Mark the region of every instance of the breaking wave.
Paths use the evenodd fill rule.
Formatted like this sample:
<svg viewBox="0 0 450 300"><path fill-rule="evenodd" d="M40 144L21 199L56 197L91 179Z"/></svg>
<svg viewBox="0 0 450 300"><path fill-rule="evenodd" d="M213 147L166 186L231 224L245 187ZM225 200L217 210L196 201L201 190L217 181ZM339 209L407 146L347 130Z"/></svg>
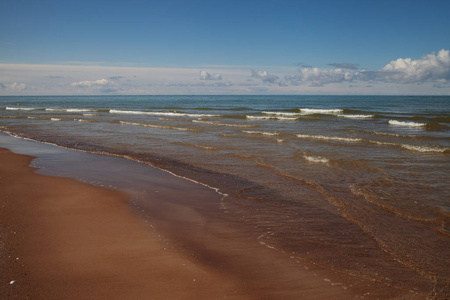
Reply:
<svg viewBox="0 0 450 300"><path fill-rule="evenodd" d="M177 112L159 112L139 111L119 110L112 109L108 112L115 114L125 114L144 115L165 116L173 116L177 117L181 116L186 117L219 117L219 115L211 114L193 114Z"/></svg>
<svg viewBox="0 0 450 300"><path fill-rule="evenodd" d="M313 135L297 134L296 136L300 138L308 139L312 139L327 140L334 141L353 142L363 142L363 139L359 138L351 138L339 137L331 136Z"/></svg>
<svg viewBox="0 0 450 300"><path fill-rule="evenodd" d="M300 112L303 114L334 114L343 113L343 109L319 109L303 108L299 108Z"/></svg>
<svg viewBox="0 0 450 300"><path fill-rule="evenodd" d="M426 123L411 122L407 122L394 120L390 120L388 123L391 125L398 126L417 127L423 127L427 125Z"/></svg>

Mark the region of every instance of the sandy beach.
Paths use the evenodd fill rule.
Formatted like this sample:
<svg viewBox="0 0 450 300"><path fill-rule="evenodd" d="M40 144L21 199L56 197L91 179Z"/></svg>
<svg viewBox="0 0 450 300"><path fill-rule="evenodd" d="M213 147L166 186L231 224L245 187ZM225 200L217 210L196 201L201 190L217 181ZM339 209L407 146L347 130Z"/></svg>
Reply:
<svg viewBox="0 0 450 300"><path fill-rule="evenodd" d="M150 208L161 218L155 222L162 229L152 230L128 203L128 194L86 184L73 179L35 174L36 169L29 167L32 157L12 153L8 150L0 149L0 198L1 204L0 227L1 237L0 260L2 264L0 298L5 299L348 299L357 296L367 299L392 298L416 299L417 295L390 288L374 282L370 283L352 278L347 278L306 262L296 261L281 252L275 251L256 242L256 237L240 226L239 230L220 221L207 221L196 207L195 201L184 206L176 203L161 203Z"/></svg>
<svg viewBox="0 0 450 300"><path fill-rule="evenodd" d="M1 228L2 237L1 254L2 265L0 298L5 299L210 299L226 297L245 298L233 281L199 266L173 251L166 251L158 238L143 226L142 221L135 216L126 205L126 195L120 193L83 184L72 179L51 177L35 174L33 169L28 167L32 157L15 155L3 149L0 151Z"/></svg>

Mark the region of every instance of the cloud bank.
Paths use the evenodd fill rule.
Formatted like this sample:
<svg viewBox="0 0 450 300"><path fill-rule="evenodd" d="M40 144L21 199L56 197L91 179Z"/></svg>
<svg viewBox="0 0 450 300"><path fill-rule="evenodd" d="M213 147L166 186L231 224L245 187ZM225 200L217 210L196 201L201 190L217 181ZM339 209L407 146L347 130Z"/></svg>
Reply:
<svg viewBox="0 0 450 300"><path fill-rule="evenodd" d="M303 68L298 70L300 74L296 75L286 75L284 80L288 83L292 85L298 85L307 84L315 86L322 86L326 84L333 83L340 83L346 81L350 81L353 79L353 75L351 73L343 71L342 69L331 69L309 68Z"/></svg>
<svg viewBox="0 0 450 300"><path fill-rule="evenodd" d="M421 59L415 60L408 58L404 59L400 58L385 65L381 70L373 72L369 71L363 71L357 74L360 80L370 80L404 84L413 83L420 83L429 82L444 83L450 80L450 51L442 49L436 54L428 54Z"/></svg>
<svg viewBox="0 0 450 300"><path fill-rule="evenodd" d="M435 83L435 87L443 88L450 80L450 51L442 49L436 54L429 54L420 59L414 60L410 58L400 58L389 63L379 70L375 71L364 70L355 72L342 70L344 69L357 70L357 64L343 63L336 63L328 64L329 66L340 67L336 69L324 68L303 67L297 70L297 74L284 76L284 80L282 80L276 75L271 75L265 71L256 71L252 70L251 77L261 79L263 83L270 84L277 83L281 86L297 86L306 85L318 87L330 84L361 81L365 81L389 83L402 84L413 84L429 82Z"/></svg>
<svg viewBox="0 0 450 300"><path fill-rule="evenodd" d="M0 83L0 89L4 89L14 91L23 91L27 89L27 85L23 83L21 83L13 82L15 83L7 84Z"/></svg>
<svg viewBox="0 0 450 300"><path fill-rule="evenodd" d="M250 75L254 78L260 79L265 83L274 84L279 78L278 76L269 74L268 72L264 71L259 71L251 70L252 75Z"/></svg>
<svg viewBox="0 0 450 300"><path fill-rule="evenodd" d="M98 79L100 80L90 81L89 80L71 83L73 87L82 88L82 89L87 88L100 91L106 93L116 92L117 88L114 83L109 80L105 79Z"/></svg>
<svg viewBox="0 0 450 300"><path fill-rule="evenodd" d="M216 73L211 74L205 71L201 71L200 74L200 80L222 80L222 76L220 74Z"/></svg>
<svg viewBox="0 0 450 300"><path fill-rule="evenodd" d="M147 95L158 94L162 95L173 94L295 94L445 94L450 95L450 51L442 49L436 53L428 54L419 59L401 58L390 61L378 70L359 70L356 64L344 63L333 63L324 68L311 67L304 64L284 67L268 66L263 68L256 66L203 66L209 70L187 68L152 68L140 67L45 65L19 64L0 64L0 95L83 95L106 94Z"/></svg>

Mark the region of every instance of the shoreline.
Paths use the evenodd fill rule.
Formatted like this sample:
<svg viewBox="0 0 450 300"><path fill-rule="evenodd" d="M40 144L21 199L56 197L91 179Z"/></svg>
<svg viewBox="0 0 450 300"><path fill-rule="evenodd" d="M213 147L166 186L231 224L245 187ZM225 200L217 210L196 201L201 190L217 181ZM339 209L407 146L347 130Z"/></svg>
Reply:
<svg viewBox="0 0 450 300"><path fill-rule="evenodd" d="M245 299L233 281L193 263L175 251L166 251L157 235L146 229L142 221L131 211L126 202L127 196L122 193L88 185L69 178L53 177L35 174L33 169L28 166L33 158L10 153L7 149L0 149L1 169L2 211L1 224L3 240L1 249L3 264L1 296L10 299L21 299L29 297L33 299L95 299L99 298L112 299L148 299L148 297L174 299L212 299L218 294L233 296L238 299ZM198 288L202 284L209 288Z"/></svg>
<svg viewBox="0 0 450 300"><path fill-rule="evenodd" d="M341 299L363 296L367 299L404 297L408 299L421 299L421 296L391 288L374 282L369 290L367 283L351 279L346 284L338 273L330 277L330 272L306 262L295 262L286 255L260 245L252 234L211 220L206 220L195 206L205 204L193 201L183 205L172 201L150 204L149 209L163 216L156 222L159 231L152 231L146 222L128 202L129 197L124 193L82 183L73 179L36 174L34 169L29 167L32 157L15 154L0 148L0 172L2 191L1 233L4 243L0 251L6 271L2 276L0 295L4 294L13 299L21 299L29 295L34 299L124 298L135 299L161 298L172 299L212 299L221 298L244 299Z"/></svg>

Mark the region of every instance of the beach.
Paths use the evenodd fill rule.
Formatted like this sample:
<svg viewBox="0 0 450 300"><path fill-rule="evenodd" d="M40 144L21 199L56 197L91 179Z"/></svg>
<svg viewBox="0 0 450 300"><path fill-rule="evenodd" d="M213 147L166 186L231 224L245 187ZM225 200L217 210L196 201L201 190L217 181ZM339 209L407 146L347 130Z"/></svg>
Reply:
<svg viewBox="0 0 450 300"><path fill-rule="evenodd" d="M171 228L172 232L164 232L171 242L172 248L161 236L162 232L149 230L148 224L131 209L127 202L128 196L123 193L82 183L73 179L36 174L34 168L28 167L33 157L14 154L6 149L0 149L1 205L1 228L2 232L1 257L2 266L1 281L1 298L6 299L226 299L344 299L360 296L380 295L380 290L363 286L347 287L342 284L330 284L332 279L321 279L327 273L319 268L301 271L293 266L290 258L272 253L267 249L236 235L236 241L222 240L228 234L222 231L222 236L202 238L203 244L188 247L197 257L189 257L186 247L173 245L197 239L182 238L183 228ZM398 291L381 290L381 296L403 294ZM200 218L181 212L179 218ZM194 234L186 228L184 233ZM224 247L223 252L216 250ZM231 257L223 253L232 253Z"/></svg>
<svg viewBox="0 0 450 300"><path fill-rule="evenodd" d="M161 241L143 225L126 204L126 198L124 194L90 186L71 179L35 175L29 165L31 157L14 155L3 148L0 153L2 204L1 220L2 232L2 277L1 299L186 299L213 299L218 295L246 299L234 281L200 266L173 251L165 251Z"/></svg>
<svg viewBox="0 0 450 300"><path fill-rule="evenodd" d="M23 177L5 149L1 157L15 166L8 170L2 162L2 234L4 267L1 292L10 295L54 295L55 299L101 298L160 299L209 299L213 298L262 299L445 299L449 295L448 182L449 152L447 98L429 97L433 107L425 106L419 97L365 97L362 103L359 97L299 97L277 96L276 105L271 97L118 96L114 97L2 97L0 109L0 147L7 148L22 160ZM408 111L404 111L403 103L409 103Z"/></svg>
<svg viewBox="0 0 450 300"><path fill-rule="evenodd" d="M293 298L303 295L309 298L338 298L347 293L338 289L324 289L317 285L317 281L303 278L305 290L287 291L270 286L270 282L254 282L248 277L250 289L224 272L219 272L185 256L173 249L169 251L156 233L149 230L141 219L126 205L127 196L122 193L88 185L72 179L39 175L29 166L32 157L13 154L5 149L0 149L1 206L2 249L1 298L6 299L201 299L212 299ZM253 289L256 285L260 285L259 290ZM316 289L312 293L309 288Z"/></svg>

